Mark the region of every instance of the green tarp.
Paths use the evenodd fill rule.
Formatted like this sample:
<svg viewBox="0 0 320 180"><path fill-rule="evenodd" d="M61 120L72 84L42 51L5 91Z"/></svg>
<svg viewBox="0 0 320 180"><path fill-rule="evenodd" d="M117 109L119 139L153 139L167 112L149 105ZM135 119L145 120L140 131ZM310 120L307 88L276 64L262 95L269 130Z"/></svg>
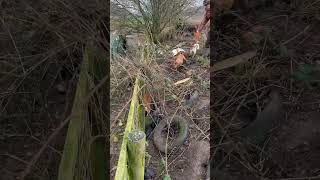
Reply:
<svg viewBox="0 0 320 180"><path fill-rule="evenodd" d="M126 50L126 40L125 36L117 34L118 33L112 33L110 39L111 45L110 43L112 55L119 54L124 55Z"/></svg>

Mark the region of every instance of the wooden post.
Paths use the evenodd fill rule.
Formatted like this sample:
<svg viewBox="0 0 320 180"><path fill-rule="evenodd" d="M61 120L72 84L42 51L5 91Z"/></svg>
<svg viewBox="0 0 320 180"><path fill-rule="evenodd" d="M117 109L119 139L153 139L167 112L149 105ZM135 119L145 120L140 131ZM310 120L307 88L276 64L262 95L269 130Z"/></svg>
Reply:
<svg viewBox="0 0 320 180"><path fill-rule="evenodd" d="M138 96L140 89L139 85L140 83L140 78L141 77L137 76L135 83L134 89L130 106L130 108L127 121L125 130L122 143L118 161L117 169L115 177L115 180L124 180L128 178L128 136L129 132L130 132L135 129L139 129L139 125L136 118L138 114L139 104L139 100Z"/></svg>
<svg viewBox="0 0 320 180"><path fill-rule="evenodd" d="M137 130L133 130L135 131L131 131L128 135L128 170L129 180L144 180L144 176L145 158L145 151L146 137L145 132Z"/></svg>

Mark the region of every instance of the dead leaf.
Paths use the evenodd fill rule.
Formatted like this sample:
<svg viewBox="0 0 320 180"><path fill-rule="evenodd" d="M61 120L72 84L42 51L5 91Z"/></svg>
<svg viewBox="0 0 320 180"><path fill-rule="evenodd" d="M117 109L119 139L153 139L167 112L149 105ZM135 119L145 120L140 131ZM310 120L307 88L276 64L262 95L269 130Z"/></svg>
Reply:
<svg viewBox="0 0 320 180"><path fill-rule="evenodd" d="M256 51L251 51L244 53L240 55L229 58L222 61L214 64L212 68L212 70L213 72L229 68L237 65L248 61L248 60L252 58L256 55Z"/></svg>
<svg viewBox="0 0 320 180"><path fill-rule="evenodd" d="M185 56L184 55L184 54L179 53L181 54L177 55L177 57L174 63L174 68L176 69L182 65L186 60Z"/></svg>
<svg viewBox="0 0 320 180"><path fill-rule="evenodd" d="M151 110L152 98L151 94L148 92L147 92L144 94L143 101L145 108L145 109L149 114Z"/></svg>
<svg viewBox="0 0 320 180"><path fill-rule="evenodd" d="M119 139L117 135L116 134L112 134L112 142L116 143L119 142Z"/></svg>
<svg viewBox="0 0 320 180"><path fill-rule="evenodd" d="M180 80L175 83L174 84L174 85L178 85L186 82L190 80L192 78L186 78L181 80Z"/></svg>

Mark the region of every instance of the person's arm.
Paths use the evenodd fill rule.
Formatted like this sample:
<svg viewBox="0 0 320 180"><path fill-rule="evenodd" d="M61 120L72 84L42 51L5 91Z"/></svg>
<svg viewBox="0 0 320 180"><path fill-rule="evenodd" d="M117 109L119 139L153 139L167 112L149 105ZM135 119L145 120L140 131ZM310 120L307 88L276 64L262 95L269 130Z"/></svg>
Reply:
<svg viewBox="0 0 320 180"><path fill-rule="evenodd" d="M205 14L202 21L197 28L197 29L195 33L195 38L198 42L199 41L201 36L201 32L209 21L210 21L211 18L209 17L211 16L210 12L210 8L206 9L208 8L205 9Z"/></svg>
<svg viewBox="0 0 320 180"><path fill-rule="evenodd" d="M198 27L197 30L198 32L202 32L207 23L209 22L210 18L210 10L206 10L204 17L202 21Z"/></svg>

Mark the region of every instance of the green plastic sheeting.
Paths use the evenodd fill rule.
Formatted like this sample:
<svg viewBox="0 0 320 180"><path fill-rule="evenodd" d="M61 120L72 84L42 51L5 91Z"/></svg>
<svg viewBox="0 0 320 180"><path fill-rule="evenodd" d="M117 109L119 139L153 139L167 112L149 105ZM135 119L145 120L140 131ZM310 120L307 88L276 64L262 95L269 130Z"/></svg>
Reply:
<svg viewBox="0 0 320 180"><path fill-rule="evenodd" d="M126 40L125 36L117 34L118 33L112 33L110 39L111 45L111 49L112 55L117 55L115 54L120 55L118 54L123 55L124 55L126 50Z"/></svg>

